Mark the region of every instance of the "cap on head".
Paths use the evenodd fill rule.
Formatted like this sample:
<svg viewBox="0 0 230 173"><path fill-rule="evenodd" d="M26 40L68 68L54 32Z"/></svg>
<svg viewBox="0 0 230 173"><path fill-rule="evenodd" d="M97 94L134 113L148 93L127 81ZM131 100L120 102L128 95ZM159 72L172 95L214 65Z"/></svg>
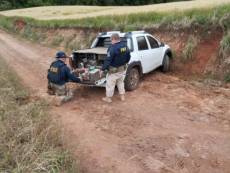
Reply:
<svg viewBox="0 0 230 173"><path fill-rule="evenodd" d="M66 53L62 51L58 51L56 54L56 58L67 58L66 54L64 54Z"/></svg>

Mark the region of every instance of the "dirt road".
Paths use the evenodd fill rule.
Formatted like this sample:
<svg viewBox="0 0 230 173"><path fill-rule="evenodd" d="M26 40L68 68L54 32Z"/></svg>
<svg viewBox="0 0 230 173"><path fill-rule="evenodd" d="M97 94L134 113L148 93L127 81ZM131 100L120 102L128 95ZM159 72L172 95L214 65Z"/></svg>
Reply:
<svg viewBox="0 0 230 173"><path fill-rule="evenodd" d="M209 87L199 83L183 81L174 76L166 75L159 72L153 72L145 77L136 91L127 93L127 101L123 103L116 97L111 105L105 104L100 100L104 93L104 88L89 88L81 86L76 86L76 95L73 101L58 108L52 108L51 113L60 119L64 130L66 143L73 148L76 155L84 172L97 173L229 173L230 169L230 93L229 89ZM26 86L30 87L36 95L47 97L45 93L46 89L46 72L55 50L44 47L22 40L20 40L0 30L0 56L3 57L18 74Z"/></svg>

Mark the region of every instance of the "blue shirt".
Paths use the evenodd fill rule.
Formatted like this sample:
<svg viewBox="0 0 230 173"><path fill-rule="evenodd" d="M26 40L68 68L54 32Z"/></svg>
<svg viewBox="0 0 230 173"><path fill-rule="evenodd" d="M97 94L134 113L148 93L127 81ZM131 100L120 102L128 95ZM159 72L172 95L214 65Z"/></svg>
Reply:
<svg viewBox="0 0 230 173"><path fill-rule="evenodd" d="M128 63L130 59L130 53L129 49L126 44L125 42L119 42L114 44L109 47L107 53L107 57L104 62L102 69L103 71L105 70L109 70L109 67L119 67L124 65Z"/></svg>
<svg viewBox="0 0 230 173"><path fill-rule="evenodd" d="M48 69L48 74L47 79L48 77L49 82L51 82L58 85L63 85L68 82L70 81L72 82L76 82L76 83L80 82L80 79L75 76L75 75L71 73L70 69L64 62L60 60L55 60L51 65L49 71Z"/></svg>

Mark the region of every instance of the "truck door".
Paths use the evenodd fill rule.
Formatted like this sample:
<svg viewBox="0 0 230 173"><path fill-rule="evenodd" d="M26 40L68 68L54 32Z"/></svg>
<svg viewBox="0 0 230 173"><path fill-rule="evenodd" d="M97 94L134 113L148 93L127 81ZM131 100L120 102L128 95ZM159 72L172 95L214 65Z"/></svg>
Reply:
<svg viewBox="0 0 230 173"><path fill-rule="evenodd" d="M150 53L152 64L151 62L152 66L151 69L152 67L152 71L153 70L162 65L163 58L162 51L163 53L162 48L163 47L160 47L157 40L152 37L148 35L147 38L148 42L150 46Z"/></svg>
<svg viewBox="0 0 230 173"><path fill-rule="evenodd" d="M138 53L137 53L141 60L142 65L143 73L147 73L151 71L152 69L152 67L154 63L152 60L150 48L146 40L145 36L139 36L135 38L137 39L137 41Z"/></svg>

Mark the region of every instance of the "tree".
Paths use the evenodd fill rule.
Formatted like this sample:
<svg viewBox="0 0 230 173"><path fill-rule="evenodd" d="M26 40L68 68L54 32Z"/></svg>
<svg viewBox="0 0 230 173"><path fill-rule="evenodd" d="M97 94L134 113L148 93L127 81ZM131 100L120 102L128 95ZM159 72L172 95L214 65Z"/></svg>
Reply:
<svg viewBox="0 0 230 173"><path fill-rule="evenodd" d="M12 4L8 1L3 0L0 5L0 10L6 10L12 8Z"/></svg>

